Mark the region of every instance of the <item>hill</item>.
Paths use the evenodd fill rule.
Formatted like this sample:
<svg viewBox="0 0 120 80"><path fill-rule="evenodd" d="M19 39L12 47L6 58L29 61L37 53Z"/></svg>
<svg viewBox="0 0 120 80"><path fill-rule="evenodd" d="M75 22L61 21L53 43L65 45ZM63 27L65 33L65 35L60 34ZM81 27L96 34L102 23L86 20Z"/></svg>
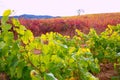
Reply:
<svg viewBox="0 0 120 80"><path fill-rule="evenodd" d="M36 15L26 14L22 14L24 15L15 16L13 17L18 18L31 19L45 19L52 18L56 18L56 17L48 15ZM1 19L3 17L1 16L0 16Z"/></svg>

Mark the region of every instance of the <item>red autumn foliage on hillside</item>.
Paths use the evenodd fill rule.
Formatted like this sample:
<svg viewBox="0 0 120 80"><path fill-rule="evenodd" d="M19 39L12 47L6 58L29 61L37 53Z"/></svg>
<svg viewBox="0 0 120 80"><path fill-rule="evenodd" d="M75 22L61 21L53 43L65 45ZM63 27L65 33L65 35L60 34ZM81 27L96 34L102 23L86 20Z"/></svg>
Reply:
<svg viewBox="0 0 120 80"><path fill-rule="evenodd" d="M65 17L60 18L44 19L19 19L21 23L22 24L24 25L33 32L35 36L38 36L42 34L42 33L51 32L49 31L57 32L61 33L61 34L73 36L75 33L75 29L80 29L82 32L87 33L89 32L89 30L91 27L97 30L98 33L102 32L103 31L104 31L108 24L113 25L119 24L120 22L120 13L105 13L107 14L103 13L105 14L95 14L83 15L79 16Z"/></svg>
<svg viewBox="0 0 120 80"><path fill-rule="evenodd" d="M120 13L106 13L102 14L94 14L82 15L78 16L66 17L59 18L43 19L25 19L23 18L19 19L20 23L27 27L29 29L33 32L35 36L38 36L42 34L42 33L51 32L49 31L57 32L61 33L61 34L73 36L75 33L75 29L80 29L82 32L87 33L88 33L90 28L92 28L96 29L97 33L99 33L103 31L104 31L108 24L113 25L119 24L120 22Z"/></svg>

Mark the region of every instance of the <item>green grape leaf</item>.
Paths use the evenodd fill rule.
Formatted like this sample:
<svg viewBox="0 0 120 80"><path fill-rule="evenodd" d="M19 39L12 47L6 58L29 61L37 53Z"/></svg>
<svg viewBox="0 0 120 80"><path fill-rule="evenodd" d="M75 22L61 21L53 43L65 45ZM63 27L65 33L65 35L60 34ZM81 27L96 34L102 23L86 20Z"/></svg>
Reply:
<svg viewBox="0 0 120 80"><path fill-rule="evenodd" d="M1 23L4 24L6 23L9 18L7 17L9 16L3 16L1 20Z"/></svg>
<svg viewBox="0 0 120 80"><path fill-rule="evenodd" d="M14 67L10 67L10 72L9 72L11 77L13 77L15 75L15 71Z"/></svg>
<svg viewBox="0 0 120 80"><path fill-rule="evenodd" d="M4 24L6 25L2 25L2 29L3 31L7 31L11 29L13 27L9 24Z"/></svg>
<svg viewBox="0 0 120 80"><path fill-rule="evenodd" d="M0 43L0 49L2 49L5 45L5 44L2 40Z"/></svg>
<svg viewBox="0 0 120 80"><path fill-rule="evenodd" d="M120 52L116 54L116 57L120 57Z"/></svg>
<svg viewBox="0 0 120 80"><path fill-rule="evenodd" d="M48 73L44 76L45 80L57 80L57 78L55 78L55 77L52 73Z"/></svg>
<svg viewBox="0 0 120 80"><path fill-rule="evenodd" d="M5 42L6 41L8 43L13 44L11 43L14 39L14 34L11 32L7 32L3 37Z"/></svg>
<svg viewBox="0 0 120 80"><path fill-rule="evenodd" d="M95 73L99 73L100 72L99 65L95 64L96 63L91 63L90 65L91 71Z"/></svg>
<svg viewBox="0 0 120 80"><path fill-rule="evenodd" d="M4 55L3 53L2 55L2 49L5 47L6 43L2 41L0 43L0 57Z"/></svg>
<svg viewBox="0 0 120 80"><path fill-rule="evenodd" d="M11 51L12 49L12 54L18 54L19 50L19 46L18 43L13 43L12 46Z"/></svg>
<svg viewBox="0 0 120 80"><path fill-rule="evenodd" d="M18 67L16 68L17 78L21 78L23 73L23 70L25 66L25 63L22 61L18 63Z"/></svg>
<svg viewBox="0 0 120 80"><path fill-rule="evenodd" d="M32 80L42 80L37 77L32 77Z"/></svg>

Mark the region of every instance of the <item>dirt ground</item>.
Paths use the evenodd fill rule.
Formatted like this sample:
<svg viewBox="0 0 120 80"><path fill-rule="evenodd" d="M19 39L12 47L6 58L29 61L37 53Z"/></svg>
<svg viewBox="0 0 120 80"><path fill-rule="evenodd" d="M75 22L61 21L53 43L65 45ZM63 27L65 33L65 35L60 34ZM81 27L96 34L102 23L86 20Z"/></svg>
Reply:
<svg viewBox="0 0 120 80"><path fill-rule="evenodd" d="M6 73L2 72L0 74L0 80L10 80L8 76L7 77Z"/></svg>
<svg viewBox="0 0 120 80"><path fill-rule="evenodd" d="M116 77L114 76L119 76L118 71L114 69L114 65L111 63L103 64L102 62L100 65L101 70L99 74L95 75L95 76L99 78L99 80L112 80L111 78ZM120 80L120 78L114 78L113 80Z"/></svg>

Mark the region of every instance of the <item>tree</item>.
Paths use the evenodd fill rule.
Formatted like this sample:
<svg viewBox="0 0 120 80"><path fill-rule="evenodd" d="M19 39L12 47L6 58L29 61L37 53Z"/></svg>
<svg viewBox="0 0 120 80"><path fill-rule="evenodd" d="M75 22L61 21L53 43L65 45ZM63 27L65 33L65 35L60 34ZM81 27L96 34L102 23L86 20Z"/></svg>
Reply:
<svg viewBox="0 0 120 80"><path fill-rule="evenodd" d="M77 10L78 16L83 12L83 13L86 12L82 9L79 9Z"/></svg>

